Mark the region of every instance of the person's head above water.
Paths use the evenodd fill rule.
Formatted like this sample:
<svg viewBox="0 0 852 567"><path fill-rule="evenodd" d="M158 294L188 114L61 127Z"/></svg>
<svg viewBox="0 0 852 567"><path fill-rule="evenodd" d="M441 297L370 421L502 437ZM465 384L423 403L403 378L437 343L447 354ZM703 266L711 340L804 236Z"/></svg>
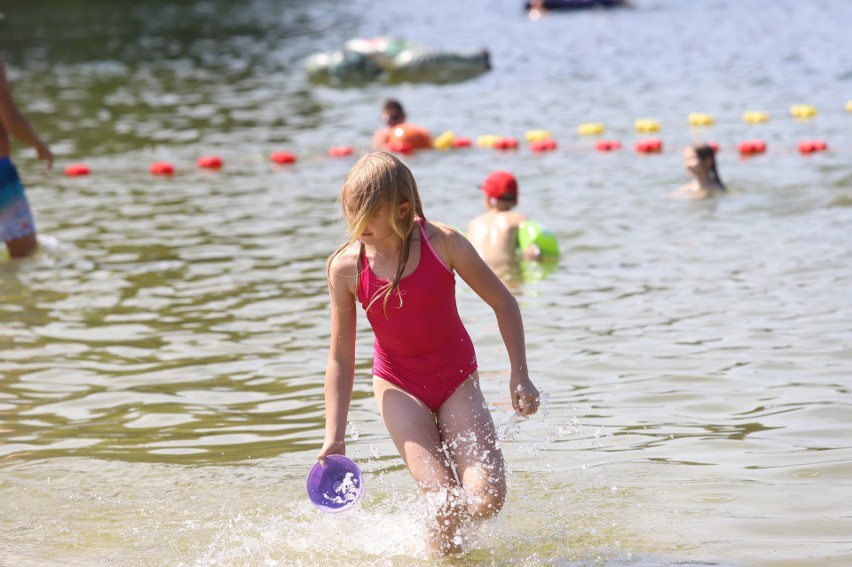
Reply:
<svg viewBox="0 0 852 567"><path fill-rule="evenodd" d="M394 99L388 99L384 104L381 117L383 122L389 127L391 127L405 122L406 116L402 106L400 102Z"/></svg>
<svg viewBox="0 0 852 567"><path fill-rule="evenodd" d="M483 193L492 201L496 204L506 205L510 208L518 203L518 185L516 179L509 171L497 170L488 175L480 187Z"/></svg>
<svg viewBox="0 0 852 567"><path fill-rule="evenodd" d="M718 173L715 156L715 150L708 144L695 144L687 147L684 151L684 165L688 172L696 178L700 183L704 183L708 182L716 185L722 190L726 189Z"/></svg>

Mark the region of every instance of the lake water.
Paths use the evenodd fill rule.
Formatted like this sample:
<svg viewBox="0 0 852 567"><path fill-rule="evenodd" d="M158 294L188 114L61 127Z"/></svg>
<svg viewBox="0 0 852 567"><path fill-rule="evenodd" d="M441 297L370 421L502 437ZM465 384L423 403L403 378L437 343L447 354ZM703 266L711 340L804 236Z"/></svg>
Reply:
<svg viewBox="0 0 852 567"><path fill-rule="evenodd" d="M852 296L852 114L843 108L852 97L852 5L845 0L813 2L742 0L636 0L634 9L555 14L530 22L516 1L351 2L267 0L115 3L104 0L3 3L0 44L17 100L57 153L57 170L47 173L24 147L14 153L37 219L44 250L34 259L0 266L0 565L93 565L430 565L420 535L415 487L378 418L369 382L371 334L360 317L358 374L352 407L349 452L365 472L366 494L357 511L331 516L311 507L303 483L323 438L322 382L329 332L324 260L345 235L335 198L353 158L329 158L327 148L344 144L365 152L384 98L399 97L413 122L468 138L490 133L521 138L528 129L549 129L560 144L554 153L468 148L406 157L419 182L427 216L461 227L483 206L477 186L492 168L511 169L520 182L520 210L557 233L563 253L557 268L513 286L525 317L531 376L547 398L541 413L524 422L513 419L508 402L508 362L490 309L462 285L458 293L460 310L476 345L484 385L508 461L510 496L502 515L467 542L468 553L446 565L602 566L846 566L852 564ZM338 88L308 84L300 63L312 51L335 49L349 37L391 34L445 48L489 47L494 69L478 79L448 85L410 84ZM711 201L683 202L667 196L685 180L681 148L700 139L720 144L719 170L731 194ZM636 118L659 119L664 153L645 157L633 151ZM623 150L597 154L593 138L577 136L578 124L600 120ZM756 137L768 142L767 154L742 160L736 144ZM221 155L226 166L219 172L197 170L194 160L204 154ZM147 167L154 160L172 161L178 169L172 178L150 176ZM827 140L829 151L803 157L796 146L809 138ZM289 150L299 157L294 166L274 167L267 158L272 150ZM692 112L711 113L716 125L692 129L686 118ZM817 118L795 121L790 106L815 104ZM742 121L745 110L767 111L771 121L753 126ZM64 177L65 164L87 162L90 177Z"/></svg>

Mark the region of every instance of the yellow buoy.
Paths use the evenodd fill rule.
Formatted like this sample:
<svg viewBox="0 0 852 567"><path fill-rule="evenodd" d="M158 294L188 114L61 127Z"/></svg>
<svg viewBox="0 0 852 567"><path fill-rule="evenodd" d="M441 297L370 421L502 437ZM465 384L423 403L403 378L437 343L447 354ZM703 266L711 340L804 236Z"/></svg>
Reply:
<svg viewBox="0 0 852 567"><path fill-rule="evenodd" d="M660 131L661 126L659 121L654 119L649 119L645 118L643 119L638 119L634 122L634 126L636 131L642 133L647 133L656 132Z"/></svg>
<svg viewBox="0 0 852 567"><path fill-rule="evenodd" d="M815 106L806 104L797 104L792 106L790 111L792 116L802 119L807 119L815 117L817 114L817 110Z"/></svg>
<svg viewBox="0 0 852 567"><path fill-rule="evenodd" d="M553 138L548 130L530 130L525 133L525 139L529 142L537 142Z"/></svg>
<svg viewBox="0 0 852 567"><path fill-rule="evenodd" d="M493 147L497 140L501 139L501 137L496 135L480 135L476 141L476 145L480 147L489 148Z"/></svg>
<svg viewBox="0 0 852 567"><path fill-rule="evenodd" d="M434 148L440 150L444 150L452 148L454 143L455 138L453 132L448 130L444 132L440 135L434 139L433 144Z"/></svg>
<svg viewBox="0 0 852 567"><path fill-rule="evenodd" d="M603 123L597 122L592 123L583 123L578 126L578 133L581 135L599 135L604 133L605 127Z"/></svg>
<svg viewBox="0 0 852 567"><path fill-rule="evenodd" d="M847 111L852 112L852 100L848 100L845 106L845 107Z"/></svg>
<svg viewBox="0 0 852 567"><path fill-rule="evenodd" d="M709 126L714 124L715 120L713 116L709 114L705 113L699 113L689 113L688 118L689 124L693 126Z"/></svg>
<svg viewBox="0 0 852 567"><path fill-rule="evenodd" d="M761 111L746 111L743 115L743 119L745 122L754 124L768 122L769 120L769 116L767 112Z"/></svg>

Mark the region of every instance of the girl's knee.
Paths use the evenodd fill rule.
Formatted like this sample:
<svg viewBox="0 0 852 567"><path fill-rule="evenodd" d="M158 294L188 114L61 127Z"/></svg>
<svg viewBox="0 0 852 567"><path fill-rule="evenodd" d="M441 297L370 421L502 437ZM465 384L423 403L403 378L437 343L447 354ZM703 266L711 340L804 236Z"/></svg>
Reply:
<svg viewBox="0 0 852 567"><path fill-rule="evenodd" d="M472 516L479 519L487 519L496 516L501 510L505 503L507 490L505 482L501 480L496 482L492 482L480 483L476 486L466 490L468 503L468 508Z"/></svg>
<svg viewBox="0 0 852 567"><path fill-rule="evenodd" d="M504 467L502 459L498 456L467 469L463 475L463 485L468 501L468 508L474 517L485 519L495 516L499 513L505 502L507 491L507 486Z"/></svg>

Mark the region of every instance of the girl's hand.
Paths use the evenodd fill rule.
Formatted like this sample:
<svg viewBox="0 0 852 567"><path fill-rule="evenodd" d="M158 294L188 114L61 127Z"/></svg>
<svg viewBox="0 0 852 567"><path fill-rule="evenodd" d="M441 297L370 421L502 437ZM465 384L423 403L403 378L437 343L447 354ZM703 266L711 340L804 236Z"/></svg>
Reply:
<svg viewBox="0 0 852 567"><path fill-rule="evenodd" d="M326 456L333 454L345 455L345 441L342 440L338 441L325 441L324 445L317 456L317 460L324 466Z"/></svg>
<svg viewBox="0 0 852 567"><path fill-rule="evenodd" d="M35 147L38 159L43 160L47 162L47 169L49 170L52 168L54 157L51 151L47 145L40 141Z"/></svg>
<svg viewBox="0 0 852 567"><path fill-rule="evenodd" d="M525 417L532 415L537 412L540 402L540 393L527 376L519 376L513 374L510 380L510 393L513 407L518 414Z"/></svg>

